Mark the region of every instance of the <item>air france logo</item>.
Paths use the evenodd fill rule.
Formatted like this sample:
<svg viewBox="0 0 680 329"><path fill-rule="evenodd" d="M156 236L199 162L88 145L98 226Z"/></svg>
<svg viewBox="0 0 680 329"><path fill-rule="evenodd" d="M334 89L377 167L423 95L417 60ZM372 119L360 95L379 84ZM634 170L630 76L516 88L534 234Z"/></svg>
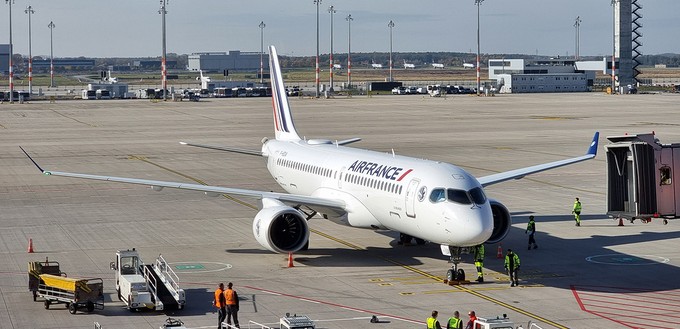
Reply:
<svg viewBox="0 0 680 329"><path fill-rule="evenodd" d="M421 202L424 200L427 191L427 187L424 186L420 188L418 192L418 201Z"/></svg>
<svg viewBox="0 0 680 329"><path fill-rule="evenodd" d="M408 168L402 175L403 168L364 161L357 160L347 169L357 173L366 174L391 180L396 181L400 181L413 170Z"/></svg>

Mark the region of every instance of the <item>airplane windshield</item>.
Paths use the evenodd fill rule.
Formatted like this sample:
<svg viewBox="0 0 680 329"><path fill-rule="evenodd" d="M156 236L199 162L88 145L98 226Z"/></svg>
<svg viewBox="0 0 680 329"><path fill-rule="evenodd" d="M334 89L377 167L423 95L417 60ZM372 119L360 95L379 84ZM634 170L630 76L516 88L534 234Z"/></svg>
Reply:
<svg viewBox="0 0 680 329"><path fill-rule="evenodd" d="M461 204L471 204L471 201L466 191L462 190L454 189L448 189L447 192L447 199L453 202Z"/></svg>
<svg viewBox="0 0 680 329"><path fill-rule="evenodd" d="M476 187L468 191L457 189L450 189L436 188L432 190L430 197L430 201L434 203L438 203L447 200L455 203L467 205L473 203L478 205L486 203L486 197L483 191L480 187Z"/></svg>

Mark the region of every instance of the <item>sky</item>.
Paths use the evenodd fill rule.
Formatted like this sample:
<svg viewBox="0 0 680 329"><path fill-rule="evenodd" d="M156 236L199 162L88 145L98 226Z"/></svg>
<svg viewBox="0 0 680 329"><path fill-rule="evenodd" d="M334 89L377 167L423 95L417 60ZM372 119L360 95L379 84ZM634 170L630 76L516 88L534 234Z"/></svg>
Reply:
<svg viewBox="0 0 680 329"><path fill-rule="evenodd" d="M162 32L159 0L14 0L12 7L12 35L15 53L28 54L28 16L24 11L29 4L35 12L32 16L32 55L50 55L50 21L55 23L53 39L55 57L156 57L162 54ZM321 0L319 6L319 47L322 54L330 53L330 36L331 16L327 9L333 4L334 53L346 53L348 44L348 14L352 14L351 31L352 52L388 52L390 43L389 20L394 22L392 33L393 52L476 52L477 7L474 0L433 1L429 0ZM264 45L274 44L281 55L310 56L316 54L316 20L317 6L313 0L168 0L166 20L167 53L188 54L197 52L260 51L260 22L264 22ZM609 55L612 50L612 8L609 0L484 0L480 7L481 53L510 53L573 56L575 51L575 18L580 17L580 55ZM642 54L680 53L680 0L637 0L642 6ZM9 43L9 7L6 1L0 1L0 43Z"/></svg>

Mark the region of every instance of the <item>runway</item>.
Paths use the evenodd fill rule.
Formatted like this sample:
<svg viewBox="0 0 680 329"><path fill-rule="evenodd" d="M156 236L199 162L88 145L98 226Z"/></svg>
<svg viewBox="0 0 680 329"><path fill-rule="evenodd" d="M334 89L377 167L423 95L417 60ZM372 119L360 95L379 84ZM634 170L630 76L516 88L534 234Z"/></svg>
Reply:
<svg viewBox="0 0 680 329"><path fill-rule="evenodd" d="M317 328L421 328L432 310L439 310L442 323L457 309L463 317L471 310L484 317L506 316L527 329L529 320L543 328L671 328L680 326L680 268L680 221L618 224L606 214L606 136L652 132L664 143L680 143L680 116L676 113L680 95L608 95L598 93L507 95L480 97L461 95L444 98L416 96L387 96L322 99L294 98L290 100L297 130L308 138L344 139L362 137L355 147L450 162L480 176L584 154L595 131L600 131L600 147L597 159L487 187L487 195L505 204L513 215L513 227L500 248L516 250L521 259L520 286L511 288L495 245L486 246L485 283L449 287L441 282L450 266L437 245L397 246L398 233L347 228L316 217L310 221L310 250L293 254L294 268L287 267L287 255L269 253L253 239L252 222L258 207L257 200L206 196L202 193L165 189L159 192L140 186L43 176L18 148L24 147L44 169L51 170L185 182L282 192L266 170L263 158L182 146L179 141L228 146L259 150L263 137L274 138L270 98L205 99L198 102L151 102L147 100L65 101L0 105L0 276L0 328L91 328L96 321L104 328L158 328L168 316L182 319L187 328L214 328L217 316L211 307L212 293L219 282L233 282L242 299L239 315L243 329L250 320L278 328L278 319L286 313L307 315L317 322ZM108 267L117 250L135 247L148 263L160 254L173 265L187 294L187 308L172 314L151 311L130 313L117 298L113 273ZM27 286L27 261L57 261L69 277L99 277L104 278L105 310L72 315L58 306L45 310L42 303L33 301ZM538 250L526 250L525 225L530 214L536 216ZM576 228L570 211L575 196L583 202L582 226ZM476 272L468 254L463 268L472 279ZM33 239L35 253L27 253L28 240ZM373 314L381 320L378 324L368 323Z"/></svg>

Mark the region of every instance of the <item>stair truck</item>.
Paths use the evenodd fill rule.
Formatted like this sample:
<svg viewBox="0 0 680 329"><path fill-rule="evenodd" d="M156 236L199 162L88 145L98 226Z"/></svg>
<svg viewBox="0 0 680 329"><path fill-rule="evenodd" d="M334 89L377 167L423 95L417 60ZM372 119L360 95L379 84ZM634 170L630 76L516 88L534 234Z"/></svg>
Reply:
<svg viewBox="0 0 680 329"><path fill-rule="evenodd" d="M56 303L63 303L71 314L75 314L79 308L85 308L89 313L96 309L104 309L103 279L99 278L91 278L87 279L66 277L64 273L60 272L58 262L29 262L29 289L33 291L33 298L35 302L38 296L44 298L44 305L45 309L49 309L50 305ZM43 273L44 270L56 274Z"/></svg>
<svg viewBox="0 0 680 329"><path fill-rule="evenodd" d="M156 310L183 309L186 302L185 291L179 287L179 278L160 254L153 264L144 264L134 247L132 250L118 250L116 254L116 261L110 263L111 269L115 271L116 290L119 300L123 301L131 311L147 308Z"/></svg>

